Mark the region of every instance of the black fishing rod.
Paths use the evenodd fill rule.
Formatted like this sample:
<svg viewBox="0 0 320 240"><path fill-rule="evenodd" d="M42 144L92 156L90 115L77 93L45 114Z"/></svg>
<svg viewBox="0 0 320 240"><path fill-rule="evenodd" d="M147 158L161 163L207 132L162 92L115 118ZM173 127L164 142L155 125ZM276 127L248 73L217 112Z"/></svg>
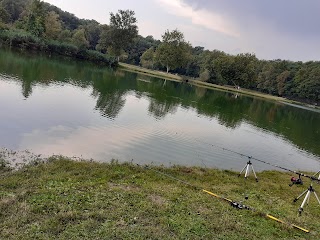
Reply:
<svg viewBox="0 0 320 240"><path fill-rule="evenodd" d="M188 182L175 177L171 175L155 169L148 166L145 166L145 168L150 170L158 174L169 178L179 182L183 184L193 188L197 190L201 190L201 191L210 195L214 197L229 203L232 207L242 210L242 209L249 210L255 212L257 212L255 209L241 203L237 202L225 197L221 196L210 191L206 190L201 187L195 185ZM258 212L259 214L258 215L262 216L275 221L294 228L302 231L306 233L309 233L310 231L294 224L288 223L273 216L269 214Z"/></svg>
<svg viewBox="0 0 320 240"><path fill-rule="evenodd" d="M219 148L225 151L226 151L239 155L243 157L247 157L250 160L254 160L265 164L271 166L296 174L300 177L305 177L317 182L320 183L320 176L318 179L315 175L313 176L312 176L290 169L274 164L271 163L254 157L236 151L223 147L218 146L213 144L208 143L197 140L201 143L209 145L213 147Z"/></svg>

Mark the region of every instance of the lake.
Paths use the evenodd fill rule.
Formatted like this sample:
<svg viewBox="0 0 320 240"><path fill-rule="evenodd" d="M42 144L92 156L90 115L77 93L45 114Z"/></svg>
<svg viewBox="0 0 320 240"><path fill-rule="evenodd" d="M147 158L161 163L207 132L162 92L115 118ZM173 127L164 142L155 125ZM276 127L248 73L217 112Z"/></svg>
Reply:
<svg viewBox="0 0 320 240"><path fill-rule="evenodd" d="M121 162L128 161L144 164L155 164L212 167L240 171L246 164L248 157L233 153L233 151L294 170L320 171L320 113L258 98L220 91L216 91L138 74L96 66L94 64L57 57L49 57L0 49L0 147L2 151L25 152L43 156L61 155L105 162L115 158ZM253 160L253 165L258 171L276 168Z"/></svg>

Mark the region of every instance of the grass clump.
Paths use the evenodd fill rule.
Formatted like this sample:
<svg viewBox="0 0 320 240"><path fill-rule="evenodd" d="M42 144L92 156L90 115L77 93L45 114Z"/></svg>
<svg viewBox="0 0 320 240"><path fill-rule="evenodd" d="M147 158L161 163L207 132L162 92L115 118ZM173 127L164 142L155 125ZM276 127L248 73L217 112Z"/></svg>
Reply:
<svg viewBox="0 0 320 240"><path fill-rule="evenodd" d="M3 173L10 171L11 171L13 170L11 166L10 167L10 163L2 158L1 157L0 155L0 174Z"/></svg>
<svg viewBox="0 0 320 240"><path fill-rule="evenodd" d="M259 174L260 182L256 183L253 179L244 180L231 171L197 168L177 167L154 167L158 170L218 194L244 203L255 208L257 212L234 209L226 203L207 194L142 167L127 163L121 164L115 161L110 163L78 162L58 157L37 165L28 166L16 171L8 171L0 175L0 239L320 239L319 205L312 200L301 217L297 217L298 204L293 204L292 200L308 186L295 186L291 188L287 185L290 175L286 173L274 172L264 172ZM310 229L311 233L307 234L259 216L259 211L271 214L284 220ZM243 195L248 195L249 199L245 200Z"/></svg>

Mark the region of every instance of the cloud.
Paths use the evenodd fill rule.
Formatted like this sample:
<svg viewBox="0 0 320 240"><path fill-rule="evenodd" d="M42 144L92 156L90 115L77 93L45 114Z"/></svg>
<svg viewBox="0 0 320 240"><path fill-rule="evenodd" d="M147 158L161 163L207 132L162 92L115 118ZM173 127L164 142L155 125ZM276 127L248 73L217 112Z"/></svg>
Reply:
<svg viewBox="0 0 320 240"><path fill-rule="evenodd" d="M240 1L236 0L182 0L182 4L190 7L196 12L200 12L204 11L222 16L228 20L228 24L238 31L240 37L236 39L227 41L221 44L217 44L217 40L212 38L207 43L208 48L217 47L229 53L234 53L232 49L240 48L242 51L251 52L255 52L259 58L270 59L281 58L301 61L315 60L319 60L319 53L320 47L318 43L320 40L320 16L318 13L320 9L320 1L316 0L303 1L297 0L285 1L271 0L267 1L247 0Z"/></svg>
<svg viewBox="0 0 320 240"><path fill-rule="evenodd" d="M230 23L225 17L219 14L202 9L198 10L187 4L186 4L181 0L157 0L158 3L170 13L177 16L184 17L190 19L193 24L201 26L206 28L212 30L225 34L232 37L237 37L240 35L237 31Z"/></svg>
<svg viewBox="0 0 320 240"><path fill-rule="evenodd" d="M274 0L265 1L249 0L223 0L225 1L217 0L183 0L183 4L190 6L194 9L199 11L204 10L217 13L222 14L232 22L243 28L257 25L257 23L262 23L266 25L272 26L274 31L283 34L287 34L293 36L299 36L303 35L312 37L313 36L320 36L320 29L319 25L320 17L319 13L320 9L320 1L316 0L303 1L299 0L282 1Z"/></svg>

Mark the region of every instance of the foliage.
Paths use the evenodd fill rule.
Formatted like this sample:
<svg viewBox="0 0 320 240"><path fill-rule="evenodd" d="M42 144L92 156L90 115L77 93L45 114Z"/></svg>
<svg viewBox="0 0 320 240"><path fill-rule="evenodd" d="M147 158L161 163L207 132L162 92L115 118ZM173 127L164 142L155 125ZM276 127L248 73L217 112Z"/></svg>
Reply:
<svg viewBox="0 0 320 240"><path fill-rule="evenodd" d="M141 57L141 59L140 64L144 67L153 69L154 67L155 52L154 47L149 48L147 51L145 51Z"/></svg>
<svg viewBox="0 0 320 240"><path fill-rule="evenodd" d="M66 43L62 43L58 41L52 41L52 40L47 42L47 51L54 53L56 53L60 55L69 56L75 56L78 52L78 47L74 45Z"/></svg>
<svg viewBox="0 0 320 240"><path fill-rule="evenodd" d="M37 50L78 58L109 65L116 66L116 60L98 52L88 51L88 49L95 49L100 37L102 27L99 23L93 20L88 20L80 19L69 13L49 4L39 0L27 1L0 0L0 12L4 22L13 22L14 24L9 30L1 32L0 37L1 42L12 47ZM8 27L0 21L0 29L7 29ZM24 29L26 30L17 30L13 27Z"/></svg>
<svg viewBox="0 0 320 240"><path fill-rule="evenodd" d="M248 54L238 54L234 59L234 63L233 68L235 73L234 76L233 81L239 86L250 88L255 81L256 81L257 75L256 68L256 64L258 60L255 56L256 55L252 54L246 53Z"/></svg>
<svg viewBox="0 0 320 240"><path fill-rule="evenodd" d="M80 49L85 49L89 47L89 42L86 38L85 31L85 29L79 29L75 31L72 37L72 40L71 40L74 45L75 45Z"/></svg>
<svg viewBox="0 0 320 240"><path fill-rule="evenodd" d="M303 65L303 66L294 77L295 90L295 94L298 98L303 99L309 99L315 102L320 102L320 78L319 80L320 72L320 62L309 62Z"/></svg>
<svg viewBox="0 0 320 240"><path fill-rule="evenodd" d="M5 9L1 3L0 4L0 22L7 23L9 22L10 18L10 16L6 9Z"/></svg>
<svg viewBox="0 0 320 240"><path fill-rule="evenodd" d="M43 2L40 0L33 0L33 1L30 7L27 12L26 26L25 29L29 32L38 37L42 37L45 32L45 15Z"/></svg>
<svg viewBox="0 0 320 240"><path fill-rule="evenodd" d="M8 16L7 22L9 23L13 23L19 20L20 16L24 10L25 10L27 5L30 4L31 0L0 0L0 5L6 12L6 16L7 14L9 15L5 17L7 18ZM2 13L0 16L3 16Z"/></svg>
<svg viewBox="0 0 320 240"><path fill-rule="evenodd" d="M58 39L60 32L61 34L62 29L62 25L59 19L59 15L53 11L51 11L46 15L45 22L45 27L46 31L45 34L46 38L55 40Z"/></svg>
<svg viewBox="0 0 320 240"><path fill-rule="evenodd" d="M57 41L49 41L47 44L47 50L50 52L66 56L75 57L79 59L85 60L97 63L101 63L114 67L118 64L117 63L115 59L99 52L91 50L86 50L80 49L76 46L71 44L63 43L61 43Z"/></svg>
<svg viewBox="0 0 320 240"><path fill-rule="evenodd" d="M160 63L162 66L166 67L168 73L170 69L175 69L179 67L183 67L186 66L191 54L191 45L185 41L183 33L176 29L172 31L167 30L162 37L162 43L158 47L155 53L155 57L156 61Z"/></svg>
<svg viewBox="0 0 320 240"><path fill-rule="evenodd" d="M59 34L58 39L60 42L71 43L72 41L72 32L70 30L64 29L66 30L62 30Z"/></svg>
<svg viewBox="0 0 320 240"><path fill-rule="evenodd" d="M50 12L53 11L59 15L59 19L61 20L63 29L66 29L72 31L78 28L82 25L86 23L86 20L81 19L77 18L74 14L64 11L57 7L49 4L48 3L44 3L44 7L46 12Z"/></svg>
<svg viewBox="0 0 320 240"><path fill-rule="evenodd" d="M35 50L36 49L42 49L45 47L43 41L39 38L30 33L26 32L22 30L5 30L0 32L0 41L10 46Z"/></svg>
<svg viewBox="0 0 320 240"><path fill-rule="evenodd" d="M265 93L303 101L315 104L320 104L319 95L319 70L320 62L311 62L305 63L280 60L258 60L252 53L239 54L235 56L218 50L206 50L200 46L192 47L184 38L183 33L178 30L164 32L162 41L157 40L150 36L145 37L138 35L137 21L134 11L126 10L120 10L116 13L110 13L110 25L103 25L94 20L80 19L73 14L62 10L48 3L38 0L0 0L0 41L4 44L13 47L50 52L85 59L93 59L87 55L88 50L97 50L95 56L99 59L100 53L117 56L117 59L130 64L139 65L157 70L166 70L176 74L197 78L212 84L237 86L259 91ZM109 59L112 63L114 59Z"/></svg>
<svg viewBox="0 0 320 240"><path fill-rule="evenodd" d="M160 43L160 41L159 40L155 40L152 36L143 37L139 35L139 36L136 37L131 45L124 50L127 52L128 56L127 60L125 62L130 64L139 65L141 61L141 56L142 58L143 53L152 47L155 49L157 48Z"/></svg>
<svg viewBox="0 0 320 240"><path fill-rule="evenodd" d="M278 95L281 96L282 96L285 91L285 84L290 76L290 71L286 70L284 71L279 75L278 75L276 80L277 82Z"/></svg>
<svg viewBox="0 0 320 240"><path fill-rule="evenodd" d="M107 64L112 67L116 66L117 64L117 62L115 58L107 56L108 55L103 54L93 50L86 50L78 53L78 58L85 60L86 60L98 63L103 63Z"/></svg>
<svg viewBox="0 0 320 240"><path fill-rule="evenodd" d="M101 52L106 53L107 51L111 36L109 33L110 28L109 27L108 25L101 25L100 28L100 39L98 40L98 44L96 46L96 50L100 51Z"/></svg>
<svg viewBox="0 0 320 240"><path fill-rule="evenodd" d="M115 14L110 12L110 25L106 32L101 36L101 40L99 43L101 49L106 49L111 48L114 55L119 57L121 55L121 51L128 47L131 44L138 33L138 28L136 24L137 22L134 11L128 10L120 10Z"/></svg>

